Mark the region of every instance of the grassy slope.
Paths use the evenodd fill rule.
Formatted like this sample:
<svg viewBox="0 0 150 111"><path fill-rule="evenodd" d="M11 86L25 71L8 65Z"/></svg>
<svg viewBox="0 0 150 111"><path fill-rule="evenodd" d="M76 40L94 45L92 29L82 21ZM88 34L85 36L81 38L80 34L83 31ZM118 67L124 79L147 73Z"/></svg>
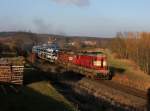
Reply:
<svg viewBox="0 0 150 111"><path fill-rule="evenodd" d="M116 78L116 74L118 76L122 76L122 75L126 77L127 77L128 81L129 79L130 84L138 84L142 89L146 89L150 87L150 76L147 74L146 74L140 70L138 66L133 62L128 60L122 59L118 59L114 57L112 53L108 50L106 50L105 53L106 53L108 57L109 65L111 68L112 69L114 70L114 75L115 73L114 79Z"/></svg>
<svg viewBox="0 0 150 111"><path fill-rule="evenodd" d="M54 107L55 105L54 110L56 108L57 109L58 108L60 110L65 109L63 110L68 110L72 111L74 108L72 104L68 101L66 100L68 99L64 98L64 96L59 93L50 83L46 82L41 82L34 84L30 84L28 87L32 88L33 90L38 92L43 95L49 97L47 98L51 98L61 104L53 104Z"/></svg>
<svg viewBox="0 0 150 111"><path fill-rule="evenodd" d="M1 93L0 96L0 111L73 111L74 109L73 105L70 103L59 93L47 82L41 81L43 82L39 82L30 84L26 87L22 88L21 92L20 92L17 94L10 92L10 94L6 95L5 95Z"/></svg>

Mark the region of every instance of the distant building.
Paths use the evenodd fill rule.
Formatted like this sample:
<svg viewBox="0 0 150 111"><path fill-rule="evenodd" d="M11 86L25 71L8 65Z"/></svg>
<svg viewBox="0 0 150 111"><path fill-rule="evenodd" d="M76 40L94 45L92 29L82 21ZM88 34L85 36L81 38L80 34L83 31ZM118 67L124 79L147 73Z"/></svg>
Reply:
<svg viewBox="0 0 150 111"><path fill-rule="evenodd" d="M83 42L84 45L88 45L93 46L97 44L97 42L95 41L85 40L87 41L83 41Z"/></svg>
<svg viewBox="0 0 150 111"><path fill-rule="evenodd" d="M73 46L75 46L76 42L69 42L68 45Z"/></svg>
<svg viewBox="0 0 150 111"><path fill-rule="evenodd" d="M56 38L54 37L49 37L48 40L48 44L52 44L52 43L56 42Z"/></svg>

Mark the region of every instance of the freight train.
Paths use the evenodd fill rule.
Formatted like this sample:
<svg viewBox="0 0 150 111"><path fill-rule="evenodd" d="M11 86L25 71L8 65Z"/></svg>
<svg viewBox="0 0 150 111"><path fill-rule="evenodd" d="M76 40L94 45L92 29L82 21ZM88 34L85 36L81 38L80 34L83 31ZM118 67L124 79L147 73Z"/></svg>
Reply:
<svg viewBox="0 0 150 111"><path fill-rule="evenodd" d="M112 78L108 66L107 59L106 55L102 52L76 52L60 50L57 48L48 47L34 46L32 51L37 58L43 59L47 61L53 62L59 65L60 65L66 69L72 71L76 72L91 78L100 79L105 79L110 80Z"/></svg>
<svg viewBox="0 0 150 111"><path fill-rule="evenodd" d="M54 43L50 45L44 44L42 46L38 45L40 46L33 46L32 51L32 52L36 54L36 58L37 56L38 58L46 60L50 62L55 62L57 59L57 55L59 48L60 47L56 44Z"/></svg>

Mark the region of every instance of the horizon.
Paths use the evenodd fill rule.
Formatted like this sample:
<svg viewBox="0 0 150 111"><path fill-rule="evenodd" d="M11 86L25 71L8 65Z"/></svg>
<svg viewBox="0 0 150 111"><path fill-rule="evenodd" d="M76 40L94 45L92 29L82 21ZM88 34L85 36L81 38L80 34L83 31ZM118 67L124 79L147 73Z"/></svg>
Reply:
<svg viewBox="0 0 150 111"><path fill-rule="evenodd" d="M31 34L29 33L34 34L43 35L47 35L52 36L50 35L54 36L58 36L71 38L76 37L81 38L85 38L83 37L88 38L94 38L107 39L111 39L117 36L111 37L101 37L103 36L99 37L101 36L97 37L95 36L91 36L77 35L64 35L58 34L46 33L42 33L27 31L0 31L0 33L27 33Z"/></svg>
<svg viewBox="0 0 150 111"><path fill-rule="evenodd" d="M28 0L24 1L16 0L11 1L7 0L0 0L0 10L1 8L0 15L1 13L0 22L0 32L4 32L23 31L27 32L30 31L34 33L51 34L73 36L77 36L100 37L104 37L106 38L115 37L117 32L141 32L146 31L144 32L150 31L150 24L149 20L150 18L149 14L150 6L149 8L150 1L146 0L140 1L142 0L135 0L131 1L127 0L125 1L113 0L109 1L89 0L43 0L45 1L39 0Z"/></svg>

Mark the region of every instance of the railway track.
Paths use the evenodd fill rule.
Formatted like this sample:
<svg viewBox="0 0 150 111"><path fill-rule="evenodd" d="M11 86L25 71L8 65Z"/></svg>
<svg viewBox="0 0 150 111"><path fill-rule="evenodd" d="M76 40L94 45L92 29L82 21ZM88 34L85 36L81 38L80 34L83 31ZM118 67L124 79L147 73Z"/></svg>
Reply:
<svg viewBox="0 0 150 111"><path fill-rule="evenodd" d="M88 80L90 80L94 82L98 82L97 83L105 85L116 90L118 90L129 94L143 99L147 99L147 93L148 92L144 91L134 88L130 87L126 85L120 84L113 81L101 80L97 81L86 78Z"/></svg>

